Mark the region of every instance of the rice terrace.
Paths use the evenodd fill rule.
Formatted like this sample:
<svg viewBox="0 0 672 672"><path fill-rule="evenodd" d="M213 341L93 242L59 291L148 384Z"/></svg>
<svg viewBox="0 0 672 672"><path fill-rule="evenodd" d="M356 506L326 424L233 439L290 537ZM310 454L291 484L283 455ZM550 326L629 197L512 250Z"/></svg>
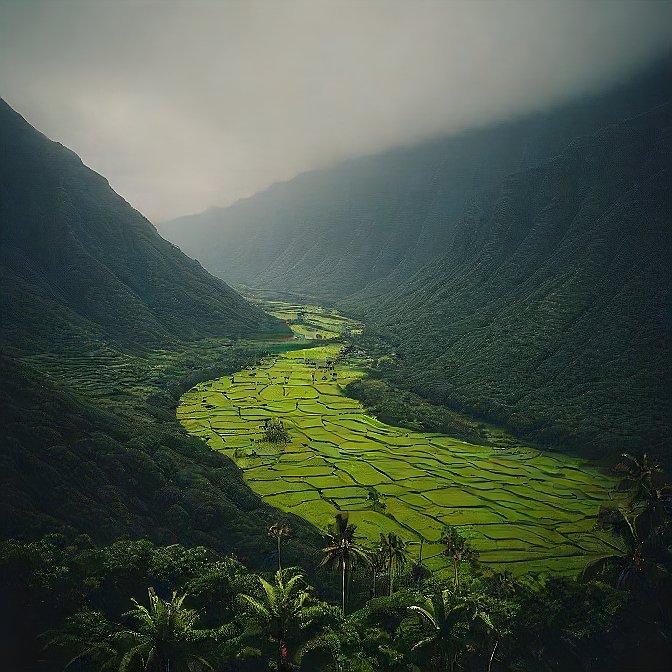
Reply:
<svg viewBox="0 0 672 672"><path fill-rule="evenodd" d="M259 364L223 378L199 384L184 394L176 414L187 431L233 459L244 471L245 481L266 503L302 517L322 529L341 511L347 511L362 537L373 543L381 533L394 532L407 541L424 542L424 561L433 571L446 567L437 542L444 525L459 526L479 552L482 562L515 572L542 570L577 574L589 559L611 551L609 535L593 530L598 507L610 499L611 479L571 457L547 454L523 445L505 448L469 444L446 435L413 431L387 425L365 414L362 404L343 395L344 386L366 374L341 355L343 337L360 326L335 313L316 306L294 306L275 303L273 314L290 321L299 343L277 344ZM264 422L280 420L288 432L288 441L279 444L264 440ZM298 349L304 341L340 338L338 343Z"/></svg>

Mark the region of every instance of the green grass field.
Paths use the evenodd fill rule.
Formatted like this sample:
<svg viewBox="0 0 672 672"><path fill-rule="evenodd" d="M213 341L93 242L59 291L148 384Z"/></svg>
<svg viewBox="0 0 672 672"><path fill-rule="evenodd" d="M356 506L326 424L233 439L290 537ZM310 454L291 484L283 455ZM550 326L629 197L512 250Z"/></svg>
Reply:
<svg viewBox="0 0 672 672"><path fill-rule="evenodd" d="M341 388L362 373L339 364L330 370L324 363L337 357L339 345L287 352L228 377L198 385L184 395L177 416L188 431L228 455L244 470L247 483L269 504L301 516L319 527L327 526L337 511L347 510L363 535L374 541L381 531L395 531L407 540L425 539L429 565L438 568L442 563L436 542L444 524L461 525L481 554L481 561L520 571L547 570L577 572L591 557L608 551L608 537L592 530L598 506L609 499L610 480L571 458L547 455L523 446L507 450L464 443L443 435L414 432L388 426L366 416L359 403L341 395ZM280 417L289 430L292 442L283 448L262 442L262 423L267 417ZM385 509L375 511L369 495L375 489Z"/></svg>
<svg viewBox="0 0 672 672"><path fill-rule="evenodd" d="M363 537L375 542L381 532L394 531L409 542L424 539L426 564L437 571L445 566L437 541L444 524L458 525L480 553L480 561L516 572L531 571L578 572L590 558L609 552L609 537L593 529L599 504L609 501L612 481L580 460L519 446L504 449L468 444L445 435L415 432L386 425L366 415L360 403L344 396L341 388L364 373L336 360L342 346L334 344L270 356L259 364L223 378L199 384L184 395L176 415L188 431L229 456L243 469L247 484L269 504L300 516L323 529L338 511L347 511ZM263 421L269 417L281 418L290 433L291 442L283 447L263 442ZM372 499L374 489L381 504L374 507Z"/></svg>
<svg viewBox="0 0 672 672"><path fill-rule="evenodd" d="M337 311L314 305L291 304L279 301L256 300L255 303L271 314L287 322L298 340L332 340L345 336L349 333L361 333L361 323L339 314Z"/></svg>

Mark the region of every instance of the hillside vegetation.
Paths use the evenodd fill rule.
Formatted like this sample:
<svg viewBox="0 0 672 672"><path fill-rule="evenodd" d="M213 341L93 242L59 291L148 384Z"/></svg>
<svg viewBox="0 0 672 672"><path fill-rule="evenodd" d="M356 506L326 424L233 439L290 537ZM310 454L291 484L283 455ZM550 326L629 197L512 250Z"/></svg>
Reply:
<svg viewBox="0 0 672 672"><path fill-rule="evenodd" d="M149 222L111 189L106 179L86 167L72 151L44 137L0 99L0 280L2 288L0 333L4 342L23 350L54 351L77 339L82 348L97 341L138 346L155 344L172 339L211 336L248 336L255 333L288 331L285 326L249 304L222 281L214 277L164 239Z"/></svg>
<svg viewBox="0 0 672 672"><path fill-rule="evenodd" d="M317 297L365 320L367 329L361 344L387 361L380 376L439 403L506 426L521 437L548 446L568 448L589 456L618 455L622 449L663 451L670 438L670 208L669 63L613 91L545 113L423 145L351 161L301 176L227 208L168 223L161 229L225 279L281 295Z"/></svg>
<svg viewBox="0 0 672 672"><path fill-rule="evenodd" d="M257 359L266 347L260 340L234 344L229 335L254 336L262 332L284 336L290 329L248 302L158 235L152 225L111 190L105 179L86 168L72 152L42 136L8 106L0 102L0 201L2 286L0 376L0 422L2 429L1 536L33 539L45 533L87 534L100 544L122 536L147 537L161 543L203 543L222 552L234 552L264 565L257 548L268 523L278 515L249 491L235 466L184 434L173 416L178 395L200 380L229 372ZM297 522L297 540L311 532Z"/></svg>
<svg viewBox="0 0 672 672"><path fill-rule="evenodd" d="M369 307L369 318L398 352L392 377L437 400L470 410L515 429L519 435L556 445L566 445L595 454L647 448L664 455L670 439L672 372L669 350L672 273L669 263L672 251L670 183L671 109L668 105L578 140L557 157L538 168L518 173L505 180L491 216L474 216L465 228L464 254L450 254L427 265L407 283Z"/></svg>

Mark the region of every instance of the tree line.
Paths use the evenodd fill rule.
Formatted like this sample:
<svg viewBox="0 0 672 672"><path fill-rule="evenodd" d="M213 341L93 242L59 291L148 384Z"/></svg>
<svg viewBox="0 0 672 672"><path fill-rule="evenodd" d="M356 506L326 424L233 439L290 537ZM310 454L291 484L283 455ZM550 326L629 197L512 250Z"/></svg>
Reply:
<svg viewBox="0 0 672 672"><path fill-rule="evenodd" d="M0 548L0 576L9 607L20 602L25 613L17 624L6 621L12 636L22 629L26 647L39 646L40 669L145 671L256 670L345 672L462 670L475 671L632 669L634 663L647 670L663 669L670 653L672 578L672 491L655 459L626 455L614 470L622 476L620 506L600 510L595 524L613 530L613 554L589 563L579 579L536 575L515 576L479 565L478 556L458 528L446 527L441 538L450 571L433 575L411 549L411 543L392 533L381 533L378 544L365 546L345 513L339 514L324 534L319 589L309 585L305 567L283 567L283 543L292 533L286 522L270 526L268 533L275 570L260 574L250 571L234 557L218 557L203 547L157 546L148 541L119 541L106 547L95 547L86 536L70 540L52 534L37 542L4 542ZM338 589L338 599L323 599L329 575Z"/></svg>

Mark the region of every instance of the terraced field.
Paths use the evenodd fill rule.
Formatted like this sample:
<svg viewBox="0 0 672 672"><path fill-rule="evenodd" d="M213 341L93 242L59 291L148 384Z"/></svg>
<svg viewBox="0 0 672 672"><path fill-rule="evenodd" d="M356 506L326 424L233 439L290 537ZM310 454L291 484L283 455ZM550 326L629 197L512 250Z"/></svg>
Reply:
<svg viewBox="0 0 672 672"><path fill-rule="evenodd" d="M527 447L499 448L468 444L444 435L415 432L386 425L366 415L360 403L344 396L341 388L364 373L337 359L342 346L336 344L278 354L236 374L197 385L183 396L177 414L184 427L216 450L224 452L240 466L250 487L271 505L296 514L323 529L338 511L348 511L363 537L375 542L380 532L393 531L408 541L425 540L425 562L436 571L446 567L437 541L444 524L459 525L480 552L481 561L517 572L530 571L578 572L590 558L609 552L609 537L592 529L599 504L609 500L610 480L576 459L545 454ZM280 446L263 441L263 422L270 417L282 419L291 436L290 444Z"/></svg>
<svg viewBox="0 0 672 672"><path fill-rule="evenodd" d="M331 310L315 305L309 305L291 304L279 301L257 301L258 305L271 314L287 322L298 340L306 340L333 339L351 334L361 333L361 323L339 314L336 310Z"/></svg>

